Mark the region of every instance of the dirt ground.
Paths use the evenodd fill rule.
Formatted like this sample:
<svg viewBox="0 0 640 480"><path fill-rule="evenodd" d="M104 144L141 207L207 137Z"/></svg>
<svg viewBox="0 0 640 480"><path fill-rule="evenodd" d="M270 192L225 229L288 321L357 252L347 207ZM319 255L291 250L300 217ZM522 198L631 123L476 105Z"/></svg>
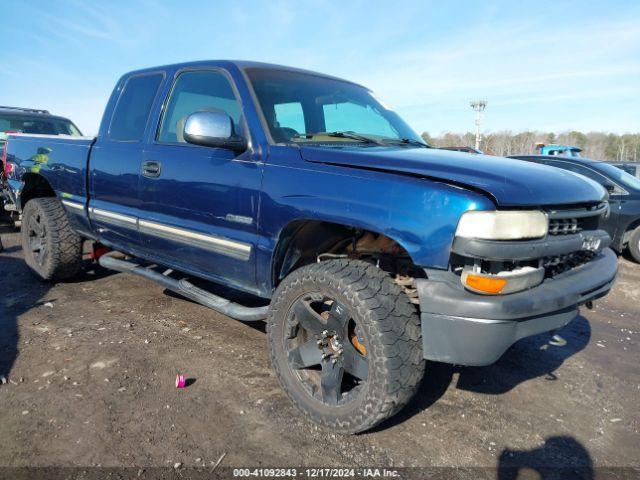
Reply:
<svg viewBox="0 0 640 480"><path fill-rule="evenodd" d="M519 341L493 367L461 368L431 362L417 397L401 414L371 432L355 436L341 436L318 429L292 407L271 370L263 324L240 323L164 291L162 287L130 275L108 272L88 264L85 272L74 282L51 285L36 280L24 265L18 235L6 225L0 228L5 249L0 255L0 372L9 382L0 386L0 466L72 466L133 467L214 465L222 456L221 466L474 466L499 467L579 466L584 468L640 466L639 402L640 396L640 267L621 257L619 278L613 292L560 331L567 345L556 345L547 334ZM193 379L187 389L177 390L173 384L178 371Z"/></svg>

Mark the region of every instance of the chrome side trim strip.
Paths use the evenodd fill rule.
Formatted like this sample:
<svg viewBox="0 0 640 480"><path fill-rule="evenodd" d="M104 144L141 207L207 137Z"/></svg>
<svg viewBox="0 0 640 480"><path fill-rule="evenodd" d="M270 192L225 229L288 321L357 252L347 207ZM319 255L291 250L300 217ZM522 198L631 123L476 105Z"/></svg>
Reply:
<svg viewBox="0 0 640 480"><path fill-rule="evenodd" d="M93 207L90 210L91 217L96 220L102 221L108 223L126 228L137 230L138 228L138 220L134 217L126 215L118 214L113 212L100 209Z"/></svg>
<svg viewBox="0 0 640 480"><path fill-rule="evenodd" d="M94 208L90 209L92 214L98 217L103 217L115 220L121 221L136 225L137 221L135 217L119 214L110 211Z"/></svg>
<svg viewBox="0 0 640 480"><path fill-rule="evenodd" d="M246 261L250 258L252 245L227 239L208 234L204 234L145 220L141 220L131 216L91 207L89 210L91 218L100 221L125 228L134 230L161 238L204 249L237 259Z"/></svg>
<svg viewBox="0 0 640 480"><path fill-rule="evenodd" d="M219 237L195 232L144 220L139 220L139 229L141 233L145 233L162 238L205 249L241 260L249 260L251 252L251 245L226 239Z"/></svg>
<svg viewBox="0 0 640 480"><path fill-rule="evenodd" d="M83 204L68 200L64 199L63 198L62 203L63 205L71 209L84 211L84 206Z"/></svg>

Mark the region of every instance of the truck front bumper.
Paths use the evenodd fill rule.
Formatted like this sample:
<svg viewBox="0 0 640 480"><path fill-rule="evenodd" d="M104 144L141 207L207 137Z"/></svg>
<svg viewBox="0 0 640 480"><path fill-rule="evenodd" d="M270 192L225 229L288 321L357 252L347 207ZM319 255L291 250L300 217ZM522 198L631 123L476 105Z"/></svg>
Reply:
<svg viewBox="0 0 640 480"><path fill-rule="evenodd" d="M421 279L416 281L420 303L424 358L454 364L479 366L493 363L514 343L521 338L560 328L568 323L578 315L578 306L606 295L612 287L617 271L617 258L614 252L607 248L597 257L585 264L546 280L535 288L513 294L491 296L475 294L464 289L461 284L445 276L441 279Z"/></svg>

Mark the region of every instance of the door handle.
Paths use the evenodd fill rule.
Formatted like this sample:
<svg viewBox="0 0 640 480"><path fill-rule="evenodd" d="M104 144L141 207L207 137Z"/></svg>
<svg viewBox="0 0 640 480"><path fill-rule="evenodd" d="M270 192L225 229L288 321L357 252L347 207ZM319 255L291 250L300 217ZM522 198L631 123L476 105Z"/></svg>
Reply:
<svg viewBox="0 0 640 480"><path fill-rule="evenodd" d="M154 161L145 161L142 166L142 175L153 178L159 177L161 172L161 166L160 162Z"/></svg>

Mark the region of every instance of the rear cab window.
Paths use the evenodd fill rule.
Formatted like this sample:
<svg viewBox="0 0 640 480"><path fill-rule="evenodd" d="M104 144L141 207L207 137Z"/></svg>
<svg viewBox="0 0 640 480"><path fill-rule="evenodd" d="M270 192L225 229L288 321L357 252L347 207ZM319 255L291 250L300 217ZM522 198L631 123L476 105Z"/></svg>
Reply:
<svg viewBox="0 0 640 480"><path fill-rule="evenodd" d="M158 72L148 74L136 75L128 78L122 90L114 110L109 128L109 138L114 141L131 142L138 142L142 140L148 120L149 115L159 88L164 77L163 73Z"/></svg>

